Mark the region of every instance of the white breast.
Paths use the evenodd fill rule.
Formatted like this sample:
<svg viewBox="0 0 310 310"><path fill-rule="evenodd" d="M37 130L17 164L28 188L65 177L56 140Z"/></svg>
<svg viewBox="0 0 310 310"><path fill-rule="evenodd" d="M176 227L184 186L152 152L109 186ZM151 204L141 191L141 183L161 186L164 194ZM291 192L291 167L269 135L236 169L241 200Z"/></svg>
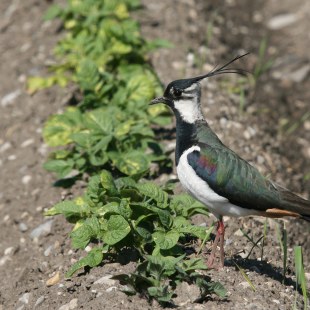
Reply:
<svg viewBox="0 0 310 310"><path fill-rule="evenodd" d="M235 217L259 214L259 211L248 209L242 208L230 203L227 198L223 197L219 195L211 189L207 183L198 176L196 174L192 167L188 164L187 155L194 151L200 151L200 146L193 146L184 152L181 156L177 168L177 172L179 179L185 190L191 194L195 198L201 202L206 205L207 209L211 212L217 217L221 215L235 216Z"/></svg>

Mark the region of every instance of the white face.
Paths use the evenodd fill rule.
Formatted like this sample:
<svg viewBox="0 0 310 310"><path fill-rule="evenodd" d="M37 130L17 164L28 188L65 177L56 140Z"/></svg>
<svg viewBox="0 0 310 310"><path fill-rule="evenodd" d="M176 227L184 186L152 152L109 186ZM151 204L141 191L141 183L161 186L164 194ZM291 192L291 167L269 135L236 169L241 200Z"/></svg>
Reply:
<svg viewBox="0 0 310 310"><path fill-rule="evenodd" d="M200 105L200 95L201 91L200 84L198 83L193 83L191 86L183 90L182 94L179 99L174 99L174 107L180 114L183 120L187 122L188 123L193 123L198 120L202 120L203 116ZM172 91L173 93L173 88Z"/></svg>

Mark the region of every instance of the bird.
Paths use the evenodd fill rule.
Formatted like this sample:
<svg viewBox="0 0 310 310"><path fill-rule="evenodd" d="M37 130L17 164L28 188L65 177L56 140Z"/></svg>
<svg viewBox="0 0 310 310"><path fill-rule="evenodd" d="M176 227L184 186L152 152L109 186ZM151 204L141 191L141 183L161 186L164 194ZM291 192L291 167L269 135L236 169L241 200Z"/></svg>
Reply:
<svg viewBox="0 0 310 310"><path fill-rule="evenodd" d="M174 113L176 120L176 135L175 158L176 169L179 180L185 190L197 200L204 204L217 219L216 234L207 264L211 269L214 263L217 248L220 247L220 267L224 267L224 242L225 228L222 216L236 217L251 216L262 216L272 218L278 218L289 216L310 221L310 201L302 198L264 176L253 166L221 142L219 138L210 127L203 114L201 106L201 81L217 75L230 73L247 74L246 70L229 68L231 64L248 54L247 53L236 57L220 67L216 67L208 73L196 77L176 80L169 83L164 92L163 96L153 99L150 103L151 105L161 103L167 105Z"/></svg>

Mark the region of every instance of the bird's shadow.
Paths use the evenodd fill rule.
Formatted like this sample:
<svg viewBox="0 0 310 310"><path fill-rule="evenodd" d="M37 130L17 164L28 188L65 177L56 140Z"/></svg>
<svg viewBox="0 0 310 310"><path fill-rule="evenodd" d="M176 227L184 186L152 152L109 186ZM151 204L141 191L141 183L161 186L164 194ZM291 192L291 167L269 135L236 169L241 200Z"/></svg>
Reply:
<svg viewBox="0 0 310 310"><path fill-rule="evenodd" d="M266 261L259 261L255 259L247 258L243 258L238 255L235 255L230 258L225 259L225 267L234 267L238 270L237 264L241 268L245 270L255 272L261 275L264 275L271 279L275 280L287 286L292 286L296 288L297 287L298 292L302 294L302 292L299 286L289 275L286 275L284 279L283 274L283 269L278 267L274 266Z"/></svg>

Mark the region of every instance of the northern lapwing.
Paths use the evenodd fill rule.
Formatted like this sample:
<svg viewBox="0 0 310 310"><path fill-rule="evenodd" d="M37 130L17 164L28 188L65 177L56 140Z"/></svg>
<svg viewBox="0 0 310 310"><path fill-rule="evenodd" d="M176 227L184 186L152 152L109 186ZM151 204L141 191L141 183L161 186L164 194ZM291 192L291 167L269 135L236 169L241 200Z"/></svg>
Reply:
<svg viewBox="0 0 310 310"><path fill-rule="evenodd" d="M192 78L177 80L170 83L165 90L163 97L154 98L150 104L164 103L170 107L176 116L176 141L175 158L178 177L185 190L202 203L215 215L218 220L217 231L211 254L208 260L209 267L213 266L216 248L220 244L220 256L222 267L224 264L224 235L225 229L223 221L223 215L238 217L256 215L274 218L289 216L300 218L310 221L310 201L302 198L269 180L265 177L255 168L222 143L218 137L209 126L203 115L200 102L201 94L200 81L212 76L229 73L237 73L244 74L243 70L237 69L228 69L228 65L247 54L237 57L221 67L213 70L207 74Z"/></svg>

